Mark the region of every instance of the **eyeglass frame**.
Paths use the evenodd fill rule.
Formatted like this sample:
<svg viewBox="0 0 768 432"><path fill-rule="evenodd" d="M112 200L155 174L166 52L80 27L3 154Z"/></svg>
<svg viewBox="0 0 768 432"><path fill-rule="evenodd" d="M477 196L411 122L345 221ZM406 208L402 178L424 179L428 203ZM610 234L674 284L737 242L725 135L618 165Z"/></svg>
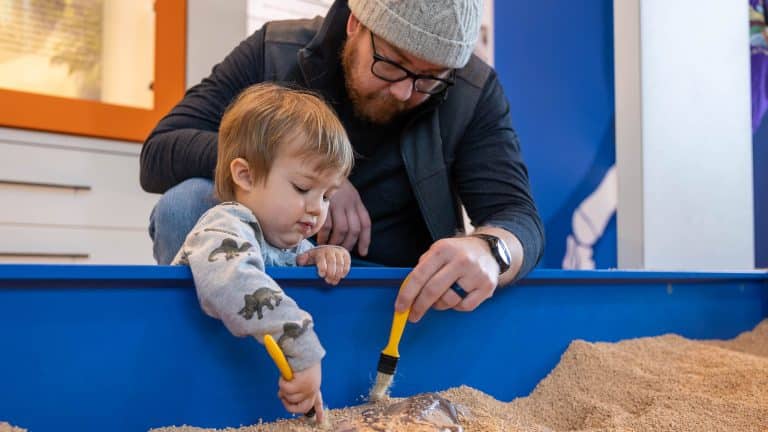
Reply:
<svg viewBox="0 0 768 432"><path fill-rule="evenodd" d="M443 78L432 75L414 73L398 63L380 54L376 50L373 32L369 30L370 34L373 61L371 65L371 73L378 78L389 83L396 83L411 78L412 80L412 91L424 94L433 95L437 95L443 92L455 84L455 69L452 69L448 77ZM399 79L392 79L381 76L374 71L376 62L383 62L396 68L405 73L405 76ZM416 81L425 79L442 82L445 86L438 91L430 92L420 90L416 85Z"/></svg>

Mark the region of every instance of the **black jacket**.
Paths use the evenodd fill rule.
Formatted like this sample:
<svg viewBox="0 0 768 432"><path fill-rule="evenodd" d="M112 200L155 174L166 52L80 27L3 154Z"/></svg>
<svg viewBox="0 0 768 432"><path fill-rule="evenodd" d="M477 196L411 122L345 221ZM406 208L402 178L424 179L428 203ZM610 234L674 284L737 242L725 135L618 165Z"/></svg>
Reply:
<svg viewBox="0 0 768 432"><path fill-rule="evenodd" d="M433 240L454 236L461 226L458 205L463 203L474 225L504 228L517 236L524 248L524 261L518 278L528 273L542 256L544 240L543 227L530 192L527 170L522 159L517 136L511 126L508 103L494 71L474 55L468 64L456 73L456 83L443 98L434 97L418 110L401 132L401 153L413 191ZM212 178L216 161L217 132L221 118L227 106L240 91L253 84L265 81L277 81L309 88L332 100L338 95L331 92L331 78L340 67L339 53L346 36L345 28L349 10L345 0L337 0L323 19L271 22L244 41L199 84L189 90L182 101L160 122L144 144L141 155L141 185L147 192L162 193L184 180L194 177Z"/></svg>

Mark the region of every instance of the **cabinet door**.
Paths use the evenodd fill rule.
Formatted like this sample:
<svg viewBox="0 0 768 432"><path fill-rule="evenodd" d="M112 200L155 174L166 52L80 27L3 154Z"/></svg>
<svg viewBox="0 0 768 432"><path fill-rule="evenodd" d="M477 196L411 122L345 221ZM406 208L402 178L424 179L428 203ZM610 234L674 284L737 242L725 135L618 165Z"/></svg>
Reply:
<svg viewBox="0 0 768 432"><path fill-rule="evenodd" d="M145 229L115 229L79 228L0 224L0 263L66 263L89 264L154 264L151 241Z"/></svg>
<svg viewBox="0 0 768 432"><path fill-rule="evenodd" d="M58 226L133 228L145 228L152 208L159 196L143 192L139 185L139 163L137 154L112 152L102 152L28 144L0 143L0 151L3 156L0 160L0 203L4 203L0 218L0 223L36 224Z"/></svg>

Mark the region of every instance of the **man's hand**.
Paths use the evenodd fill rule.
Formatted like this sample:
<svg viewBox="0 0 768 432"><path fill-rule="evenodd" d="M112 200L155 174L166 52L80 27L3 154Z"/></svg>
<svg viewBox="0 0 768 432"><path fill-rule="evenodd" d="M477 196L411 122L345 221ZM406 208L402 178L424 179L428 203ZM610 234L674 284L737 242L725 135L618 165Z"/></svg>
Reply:
<svg viewBox="0 0 768 432"><path fill-rule="evenodd" d="M371 221L367 210L363 204L357 191L346 178L340 187L331 198L328 215L324 224L316 236L318 244L340 245L351 252L356 243L359 256L366 256L370 245L371 229Z"/></svg>
<svg viewBox="0 0 768 432"><path fill-rule="evenodd" d="M351 264L351 258L349 253L344 247L325 245L313 248L297 256L296 261L297 265L302 266L315 264L317 267L318 275L331 285L335 285L348 274Z"/></svg>
<svg viewBox="0 0 768 432"><path fill-rule="evenodd" d="M411 322L418 322L429 308L433 307L438 310L453 309L461 311L472 311L493 295L500 282L499 273L499 266L484 240L470 236L442 239L434 243L426 253L422 255L418 263L409 275L408 280L399 293L395 305L395 311L402 312L411 307L409 318ZM502 237L510 250L512 257L510 270L505 273L502 283L510 281L517 273L522 263L522 246L514 235L500 229L484 228L485 232ZM467 295L463 298L451 288L455 282Z"/></svg>
<svg viewBox="0 0 768 432"><path fill-rule="evenodd" d="M323 403L320 391L322 376L321 364L317 363L309 368L295 373L292 381L287 381L281 377L279 380L279 387L278 396L288 412L302 414L307 413L313 406L315 409L317 423L323 422Z"/></svg>

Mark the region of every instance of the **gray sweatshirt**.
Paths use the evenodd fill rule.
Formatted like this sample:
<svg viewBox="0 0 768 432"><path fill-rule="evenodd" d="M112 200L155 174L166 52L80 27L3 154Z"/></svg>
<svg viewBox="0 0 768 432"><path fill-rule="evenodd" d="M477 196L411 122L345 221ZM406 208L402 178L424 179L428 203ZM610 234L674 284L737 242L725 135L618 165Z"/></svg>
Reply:
<svg viewBox="0 0 768 432"><path fill-rule="evenodd" d="M265 273L265 266L296 266L296 256L314 247L309 241L304 240L294 248L286 250L277 248L267 243L255 215L246 207L236 202L227 202L216 206L206 212L199 220L188 236L171 264L178 265L188 265L191 269L201 307L208 315L221 320L231 333L239 337L250 335L262 343L264 335L271 334L282 349L293 371L301 371L320 361L326 353L314 331L311 315L298 307L295 301L286 295L274 280Z"/></svg>

